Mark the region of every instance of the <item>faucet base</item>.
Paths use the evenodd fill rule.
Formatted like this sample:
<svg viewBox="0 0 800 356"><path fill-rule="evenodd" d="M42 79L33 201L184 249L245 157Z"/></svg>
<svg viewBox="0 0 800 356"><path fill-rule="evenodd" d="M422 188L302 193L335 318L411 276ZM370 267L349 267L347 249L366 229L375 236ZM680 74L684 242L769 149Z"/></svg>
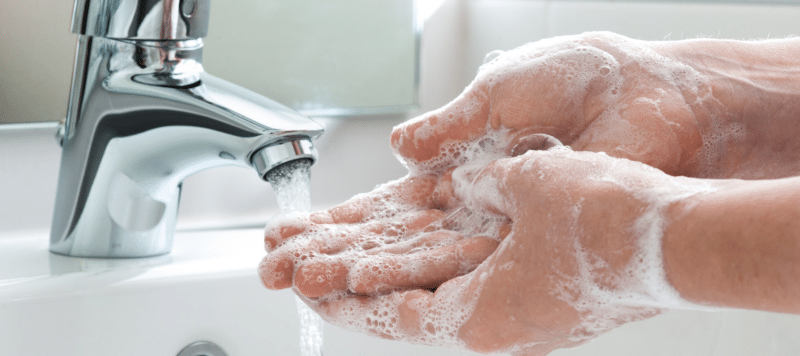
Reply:
<svg viewBox="0 0 800 356"><path fill-rule="evenodd" d="M63 150L51 232L50 251L69 256L113 258L146 257L167 254L171 250L180 196L181 182L188 176L205 169L221 166L255 167L263 179L274 166L296 159L317 159L311 140L324 130L320 125L292 110L262 96L205 73L202 67L202 41L198 39L162 40L127 38L109 38L80 35L68 108L62 139Z"/></svg>

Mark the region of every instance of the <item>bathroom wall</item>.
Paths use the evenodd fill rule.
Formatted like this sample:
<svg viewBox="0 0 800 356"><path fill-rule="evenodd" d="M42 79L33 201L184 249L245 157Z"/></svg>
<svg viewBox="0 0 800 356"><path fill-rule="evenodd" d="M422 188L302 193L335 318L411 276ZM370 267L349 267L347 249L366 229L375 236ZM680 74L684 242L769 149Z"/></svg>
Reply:
<svg viewBox="0 0 800 356"><path fill-rule="evenodd" d="M646 40L677 40L701 37L739 39L781 38L800 34L800 4L793 2L776 3L764 1L753 1L751 5L742 2L718 1L694 2L690 1L558 1L492 0L472 0L467 2L465 17L467 37L466 58L467 71L463 75L471 76L480 65L486 53L493 50L507 50L538 39L556 36L577 34L588 31L612 31L632 38Z"/></svg>
<svg viewBox="0 0 800 356"><path fill-rule="evenodd" d="M67 0L19 1L11 0L0 0L0 124L11 122L33 122L56 121L64 117L65 113L77 36L69 32L73 1Z"/></svg>
<svg viewBox="0 0 800 356"><path fill-rule="evenodd" d="M442 106L457 96L471 80L488 52L498 49L505 50L546 37L579 33L594 30L608 30L644 40L680 39L700 37L747 39L784 37L800 33L800 5L751 5L736 3L717 3L604 1L457 0L428 0L433 10L425 22L421 43L420 109L407 115L367 116L331 119L316 118L328 128L317 143L321 159L312 169L312 198L316 208L328 207L341 202L358 193L371 190L375 185L404 176L405 170L395 159L388 145L388 137L392 127L411 117ZM0 89L0 101L22 102L27 110L47 117L63 115L68 83L72 52L72 44L65 50L63 43L73 41L68 33L69 9L60 3L38 7L49 28L30 26L33 35L43 37L42 42L19 41L27 35L12 27L0 26L0 84L11 87L22 79L30 78L33 85ZM50 219L57 172L59 150L52 138L52 132L47 128L25 134L29 139L23 145L16 133L0 133L0 183L7 182L0 195L0 230L48 228ZM219 168L196 174L185 181L180 214L180 226L191 227L230 225L261 225L277 210L271 188L250 171L238 168ZM14 53L38 53L39 61L21 65ZM0 24L9 18L9 0L0 0ZM40 75L39 70L59 77L52 84ZM21 22L38 23L33 17L22 14ZM9 73L5 66L23 69L17 74ZM25 157L25 164L17 164L19 157Z"/></svg>

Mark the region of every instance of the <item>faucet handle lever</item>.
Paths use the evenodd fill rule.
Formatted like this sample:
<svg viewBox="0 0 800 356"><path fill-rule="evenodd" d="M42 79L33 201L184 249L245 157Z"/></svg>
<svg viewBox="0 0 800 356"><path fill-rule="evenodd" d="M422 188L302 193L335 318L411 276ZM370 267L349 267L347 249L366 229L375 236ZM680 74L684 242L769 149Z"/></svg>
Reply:
<svg viewBox="0 0 800 356"><path fill-rule="evenodd" d="M146 40L184 40L201 38L207 35L210 4L210 0L119 0L115 1L99 0L75 0L73 12L72 27L72 32L76 34L117 39Z"/></svg>

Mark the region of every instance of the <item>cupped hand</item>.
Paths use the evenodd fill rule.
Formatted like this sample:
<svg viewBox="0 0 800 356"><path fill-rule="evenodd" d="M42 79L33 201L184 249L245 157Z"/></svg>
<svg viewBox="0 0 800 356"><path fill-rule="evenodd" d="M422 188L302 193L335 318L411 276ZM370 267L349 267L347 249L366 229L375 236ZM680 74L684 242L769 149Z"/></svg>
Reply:
<svg viewBox="0 0 800 356"><path fill-rule="evenodd" d="M442 108L428 113L395 128L390 139L397 154L412 170L433 171L462 164L470 146L464 143L492 138L508 154L520 153L537 146L539 139L530 140L531 135L547 134L576 150L600 152L645 163L672 175L697 176L703 168L702 139L698 122L715 113L710 108L715 102L708 81L694 69L675 59L668 49L614 34L601 32L554 38L528 44L501 54L481 67L475 79L460 96Z"/></svg>
<svg viewBox="0 0 800 356"><path fill-rule="evenodd" d="M338 244L336 234L324 230L315 219L336 219L336 212L310 218L304 237L289 240L303 242L317 253L311 263L299 265L294 283L306 302L327 320L340 326L382 337L418 343L466 348L474 351L542 355L558 348L575 346L621 324L653 316L663 308L673 307L682 302L663 276L660 254L660 213L672 200L707 189L691 179L672 177L643 164L600 154L558 148L545 151L532 151L517 157L496 160L482 167L458 167L452 175L469 178L455 184L453 190L465 207L501 222L512 221L471 237L452 237L461 230L440 224L426 230L423 226L437 214L422 217L407 242L388 243L371 254L367 248L358 256L352 249L326 250L327 246ZM441 239L458 241L449 248L426 248L425 243ZM440 278L460 268L463 275L453 278ZM270 273L262 269L262 279ZM287 251L300 251L295 245Z"/></svg>
<svg viewBox="0 0 800 356"><path fill-rule="evenodd" d="M371 192L359 195L338 206L326 211L309 214L298 213L278 216L268 224L265 233L265 243L268 254L262 262L259 270L264 285L271 289L281 289L295 286L298 293L310 297L319 297L338 292L370 294L411 287L424 287L435 288L444 281L471 271L495 250L500 240L511 230L509 219L472 212L453 193L452 170L442 175L425 175L409 176L378 187Z"/></svg>

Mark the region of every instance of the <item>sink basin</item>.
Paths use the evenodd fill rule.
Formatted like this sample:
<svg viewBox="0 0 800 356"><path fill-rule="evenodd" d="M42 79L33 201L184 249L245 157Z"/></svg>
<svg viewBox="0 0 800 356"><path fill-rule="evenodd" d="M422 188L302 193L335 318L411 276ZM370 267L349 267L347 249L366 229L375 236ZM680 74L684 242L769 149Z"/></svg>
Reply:
<svg viewBox="0 0 800 356"><path fill-rule="evenodd" d="M230 355L299 355L299 324L291 291L270 292L261 286L255 271L262 256L261 229L186 231L177 234L173 252L167 256L139 259L91 259L60 256L49 252L46 232L0 237L0 353L11 355L175 355L185 346L197 340L209 340L219 345ZM796 316L742 311L711 313L681 311L668 313L646 321L626 325L580 348L556 351L553 355L639 355L662 349L668 355L795 355L800 353L800 318ZM325 324L324 355L464 355L469 353L376 339Z"/></svg>
<svg viewBox="0 0 800 356"><path fill-rule="evenodd" d="M277 292L265 290L259 282L255 269L263 254L260 228L178 232L172 253L166 256L138 259L92 259L61 256L49 253L47 232L17 233L13 236L0 236L0 355L32 355L176 355L185 346L200 339L217 343L230 355L299 355L299 325L293 294L288 290ZM645 321L625 325L580 348L555 351L552 355L641 355L645 354L682 355L800 355L800 316L742 311L708 312L674 311ZM324 355L466 355L470 353L372 338L325 324Z"/></svg>
<svg viewBox="0 0 800 356"><path fill-rule="evenodd" d="M44 231L0 237L0 355L62 355L105 356L112 355L174 355L194 341L207 340L216 343L230 355L299 355L299 326L294 297L290 290L275 292L262 288L255 269L263 256L262 228L178 232L171 255L139 259L93 259L59 256L48 251L48 234ZM377 339L351 332L326 324L324 334L324 355L461 355L465 353L436 348Z"/></svg>

